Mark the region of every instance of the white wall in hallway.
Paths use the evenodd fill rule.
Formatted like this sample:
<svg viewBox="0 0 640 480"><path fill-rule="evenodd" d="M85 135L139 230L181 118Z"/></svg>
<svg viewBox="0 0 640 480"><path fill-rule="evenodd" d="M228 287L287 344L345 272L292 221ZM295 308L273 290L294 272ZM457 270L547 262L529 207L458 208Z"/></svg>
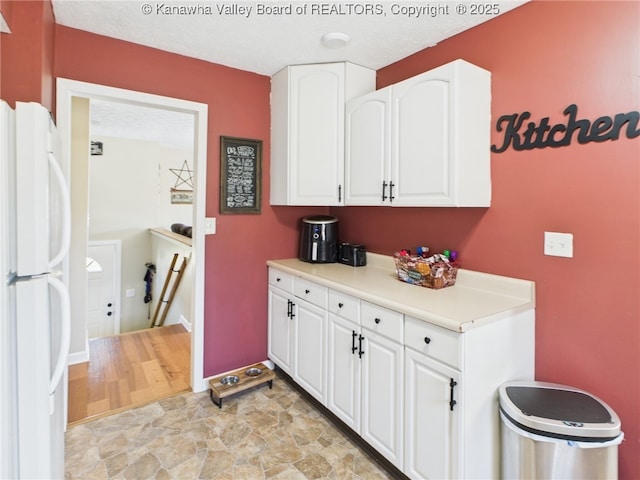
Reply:
<svg viewBox="0 0 640 480"><path fill-rule="evenodd" d="M192 205L171 204L170 190L180 180L170 169L181 171L185 160L193 171L193 151L169 148L155 142L107 137L92 136L92 141L103 142L103 155L92 155L89 160L89 240L122 240L121 333L149 327L149 305L144 303L145 289L144 277L146 272L145 263L153 261L151 238L148 229L159 227L170 229L172 223L192 224ZM126 296L125 292L134 289L135 295L131 297Z"/></svg>

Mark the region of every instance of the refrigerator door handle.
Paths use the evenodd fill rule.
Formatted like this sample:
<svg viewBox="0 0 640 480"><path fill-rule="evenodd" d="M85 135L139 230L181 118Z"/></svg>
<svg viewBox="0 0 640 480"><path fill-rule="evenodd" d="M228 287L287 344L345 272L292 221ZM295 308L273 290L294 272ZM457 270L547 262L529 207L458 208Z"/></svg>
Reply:
<svg viewBox="0 0 640 480"><path fill-rule="evenodd" d="M71 218L70 192L62 170L55 157L52 153L48 153L48 159L49 165L57 181L61 191L62 205L62 223L60 249L49 261L49 269L51 269L60 263L68 253L70 246Z"/></svg>
<svg viewBox="0 0 640 480"><path fill-rule="evenodd" d="M61 338L59 354L50 381L49 394L53 395L61 380L67 363L67 359L70 346L70 335L71 331L70 312L70 299L67 287L58 279L49 275L47 278L49 284L58 294L60 299L61 315Z"/></svg>

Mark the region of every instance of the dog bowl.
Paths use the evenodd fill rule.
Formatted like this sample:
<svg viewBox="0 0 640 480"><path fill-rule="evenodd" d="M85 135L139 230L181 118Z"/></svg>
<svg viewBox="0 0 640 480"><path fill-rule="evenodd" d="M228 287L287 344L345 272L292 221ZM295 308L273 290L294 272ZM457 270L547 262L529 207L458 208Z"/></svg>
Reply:
<svg viewBox="0 0 640 480"><path fill-rule="evenodd" d="M224 385L233 385L239 382L239 377L235 375L224 376L220 381L220 383Z"/></svg>
<svg viewBox="0 0 640 480"><path fill-rule="evenodd" d="M251 368L250 368L245 371L245 375L249 376L250 377L254 377L258 376L262 374L262 369L255 367Z"/></svg>

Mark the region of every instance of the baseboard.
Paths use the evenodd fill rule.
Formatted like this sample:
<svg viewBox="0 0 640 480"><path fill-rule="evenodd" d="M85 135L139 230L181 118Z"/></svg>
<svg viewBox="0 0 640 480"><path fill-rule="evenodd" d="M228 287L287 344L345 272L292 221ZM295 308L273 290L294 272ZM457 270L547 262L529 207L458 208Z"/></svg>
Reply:
<svg viewBox="0 0 640 480"><path fill-rule="evenodd" d="M187 321L187 319L181 314L179 318L178 323L182 325L188 332L191 332L192 331L192 327L191 322Z"/></svg>
<svg viewBox="0 0 640 480"><path fill-rule="evenodd" d="M67 365L73 365L88 362L90 358L89 351L89 345L87 340L84 350L79 352L70 353L67 358Z"/></svg>

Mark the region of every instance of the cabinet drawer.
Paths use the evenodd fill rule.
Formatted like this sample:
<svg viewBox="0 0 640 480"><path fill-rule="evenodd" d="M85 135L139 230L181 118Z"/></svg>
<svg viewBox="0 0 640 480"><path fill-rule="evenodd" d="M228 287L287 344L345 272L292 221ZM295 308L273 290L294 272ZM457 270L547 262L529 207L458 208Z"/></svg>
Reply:
<svg viewBox="0 0 640 480"><path fill-rule="evenodd" d="M293 293L293 279L294 277L290 274L269 267L269 284L277 287L289 293Z"/></svg>
<svg viewBox="0 0 640 480"><path fill-rule="evenodd" d="M328 308L330 312L353 322L360 325L360 300L352 296L333 290L329 290L329 306Z"/></svg>
<svg viewBox="0 0 640 480"><path fill-rule="evenodd" d="M361 323L362 327L366 328L390 339L399 343L403 342L403 314L363 301L361 305Z"/></svg>
<svg viewBox="0 0 640 480"><path fill-rule="evenodd" d="M311 282L301 278L294 278L294 295L307 301L312 304L325 309L327 308L328 288L313 282Z"/></svg>
<svg viewBox="0 0 640 480"><path fill-rule="evenodd" d="M461 334L445 329L411 317L405 317L405 331L404 342L406 346L424 354L434 359L454 367L460 370L461 364L461 349L460 345L461 341Z"/></svg>

